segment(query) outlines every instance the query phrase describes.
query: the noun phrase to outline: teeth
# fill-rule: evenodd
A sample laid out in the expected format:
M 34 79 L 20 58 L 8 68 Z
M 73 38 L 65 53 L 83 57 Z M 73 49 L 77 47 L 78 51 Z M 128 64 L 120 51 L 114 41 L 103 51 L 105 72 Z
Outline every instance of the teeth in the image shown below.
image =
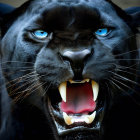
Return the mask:
M 87 115 L 87 117 L 85 121 L 87 124 L 91 124 L 94 120 L 96 115 L 96 111 L 94 111 L 91 115 Z
M 66 124 L 69 125 L 73 124 L 72 120 L 73 119 L 64 112 L 63 113 L 63 117 Z
M 63 112 L 63 116 L 64 120 L 67 125 L 72 125 L 73 123 L 84 122 L 88 124 L 91 124 L 94 120 L 96 115 L 96 111 L 94 111 L 91 115 L 81 114 L 81 116 L 68 115 L 67 113 Z M 61 97 L 64 102 L 66 102 L 66 96 L 67 82 L 63 82 L 65 83 L 61 83 L 59 87 L 59 90 Z M 92 80 L 91 82 L 93 91 L 93 100 L 96 101 L 98 96 L 99 88 L 98 82 L 97 84 L 96 82 Z M 72 84 L 75 83 L 83 83 L 91 81 L 88 79 L 86 79 L 80 82 L 76 82 L 71 80 L 68 81 Z
M 94 111 L 91 115 L 87 115 L 77 116 L 70 116 L 66 114 L 68 113 L 63 112 L 63 116 L 64 120 L 67 125 L 71 125 L 71 124 L 79 122 L 84 122 L 88 124 L 91 124 L 94 120 L 96 115 L 96 111 Z
M 65 103 L 66 101 L 66 92 L 67 82 L 63 82 L 65 83 L 61 83 L 59 87 L 59 91 L 62 99 Z
M 75 83 L 82 83 L 89 82 L 91 80 L 89 79 L 85 79 L 85 80 L 78 82 L 71 80 L 68 81 L 72 84 Z
M 99 88 L 98 82 L 97 84 L 96 82 L 92 80 L 92 84 L 93 94 L 93 99 L 95 102 L 98 96 Z

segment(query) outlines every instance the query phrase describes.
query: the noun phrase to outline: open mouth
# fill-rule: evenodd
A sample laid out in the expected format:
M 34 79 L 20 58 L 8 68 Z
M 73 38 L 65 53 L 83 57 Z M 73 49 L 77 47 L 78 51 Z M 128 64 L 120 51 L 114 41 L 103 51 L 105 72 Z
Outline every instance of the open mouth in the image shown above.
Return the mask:
M 99 129 L 99 120 L 102 118 L 100 117 L 102 110 L 103 104 L 102 100 L 98 100 L 99 89 L 99 85 L 98 83 L 94 81 L 89 79 L 85 79 L 85 80 L 79 82 L 71 80 L 61 83 L 58 89 L 54 91 L 54 90 L 50 92 L 52 92 L 50 96 L 49 97 L 49 103 L 48 103 L 50 114 L 51 114 L 53 118 L 58 131 L 60 135 L 67 131 L 78 130 L 84 130 Z M 54 94 L 55 91 L 55 96 Z
M 62 83 L 59 87 L 59 91 L 62 98 L 62 100 L 60 108 L 63 113 L 63 117 L 66 124 L 69 125 L 73 124 L 74 123 L 83 122 L 88 124 L 92 123 L 95 118 L 96 114 L 96 111 L 94 111 L 96 107 L 96 100 L 98 95 L 99 87 L 97 83 L 93 81 L 90 84 L 89 79 L 86 79 L 86 80 L 79 82 L 70 81 L 68 84 L 68 82 Z

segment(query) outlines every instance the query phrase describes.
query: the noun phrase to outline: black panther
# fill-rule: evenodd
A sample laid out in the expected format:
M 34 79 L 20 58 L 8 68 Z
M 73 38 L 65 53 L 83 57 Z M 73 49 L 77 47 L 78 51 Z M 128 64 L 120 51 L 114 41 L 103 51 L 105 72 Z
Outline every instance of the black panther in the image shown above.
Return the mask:
M 1 135 L 1 139 L 6 140 L 18 139 L 19 140 L 37 139 L 46 140 L 44 139 L 77 140 L 124 139 L 131 138 L 135 139 L 138 133 L 136 128 L 139 124 L 140 110 L 138 106 L 139 102 L 139 51 L 136 38 L 139 32 L 140 20 L 140 7 L 123 10 L 109 0 L 30 0 L 17 9 L 10 8 L 6 13 L 2 11 L 1 22 L 1 41 L 0 46 L 2 70 L 5 82 L 5 95 L 9 95 L 5 101 L 9 104 L 7 112 L 11 120 L 6 122 L 9 127 L 4 129 Z M 2 103 L 2 108 L 6 107 Z

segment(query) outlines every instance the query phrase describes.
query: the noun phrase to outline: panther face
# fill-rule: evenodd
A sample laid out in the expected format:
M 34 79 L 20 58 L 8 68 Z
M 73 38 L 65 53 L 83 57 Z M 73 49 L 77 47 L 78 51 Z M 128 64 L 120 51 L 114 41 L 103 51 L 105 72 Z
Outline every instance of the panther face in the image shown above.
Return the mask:
M 125 81 L 121 77 L 126 76 L 126 78 L 131 78 L 126 73 L 120 74 L 121 68 L 131 66 L 136 62 L 128 60 L 135 58 L 135 55 L 126 52 L 136 50 L 134 33 L 124 19 L 128 16 L 122 11 L 119 14 L 118 8 L 111 3 L 104 0 L 75 0 L 67 1 L 59 0 L 55 1 L 47 0 L 42 1 L 32 1 L 28 6 L 24 5 L 20 10 L 22 11 L 26 6 L 26 9 L 13 23 L 4 36 L 1 42 L 3 59 L 3 66 L 6 67 L 5 72 L 14 74 L 5 75 L 6 78 L 10 83 L 9 93 L 13 99 L 18 100 L 24 98 L 28 103 L 32 104 L 41 110 L 46 115 L 46 119 L 50 121 L 53 133 L 57 133 L 58 137 L 66 139 L 74 138 L 77 139 L 99 139 L 103 125 L 103 121 L 109 107 L 111 94 L 116 95 L 122 92 L 114 84 L 109 84 L 110 81 L 119 85 L 121 81 Z

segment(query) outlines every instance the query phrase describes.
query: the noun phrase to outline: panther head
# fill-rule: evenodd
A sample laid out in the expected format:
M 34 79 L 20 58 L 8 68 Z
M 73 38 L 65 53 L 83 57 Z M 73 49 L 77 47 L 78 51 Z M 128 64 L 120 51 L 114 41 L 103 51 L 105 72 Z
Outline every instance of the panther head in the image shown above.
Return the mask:
M 137 48 L 135 38 L 135 29 L 132 25 L 132 17 L 126 13 L 110 1 L 104 0 L 35 0 L 33 1 L 29 1 L 19 8 L 14 11 L 3 20 L 2 31 L 3 38 L 1 44 L 2 58 L 6 81 L 9 81 L 8 91 L 11 96 L 16 102 L 15 104 L 30 104 L 42 111 L 42 112 L 50 122 L 53 133 L 58 137 L 64 139 L 88 139 L 99 139 L 100 135 L 103 130 L 104 119 L 106 118 L 111 102 L 111 97 L 115 95 L 116 96 L 123 92 L 129 90 L 127 86 L 134 86 L 133 84 L 129 85 L 131 80 L 135 80 L 135 77 L 125 72 L 131 68 L 135 68 Z

